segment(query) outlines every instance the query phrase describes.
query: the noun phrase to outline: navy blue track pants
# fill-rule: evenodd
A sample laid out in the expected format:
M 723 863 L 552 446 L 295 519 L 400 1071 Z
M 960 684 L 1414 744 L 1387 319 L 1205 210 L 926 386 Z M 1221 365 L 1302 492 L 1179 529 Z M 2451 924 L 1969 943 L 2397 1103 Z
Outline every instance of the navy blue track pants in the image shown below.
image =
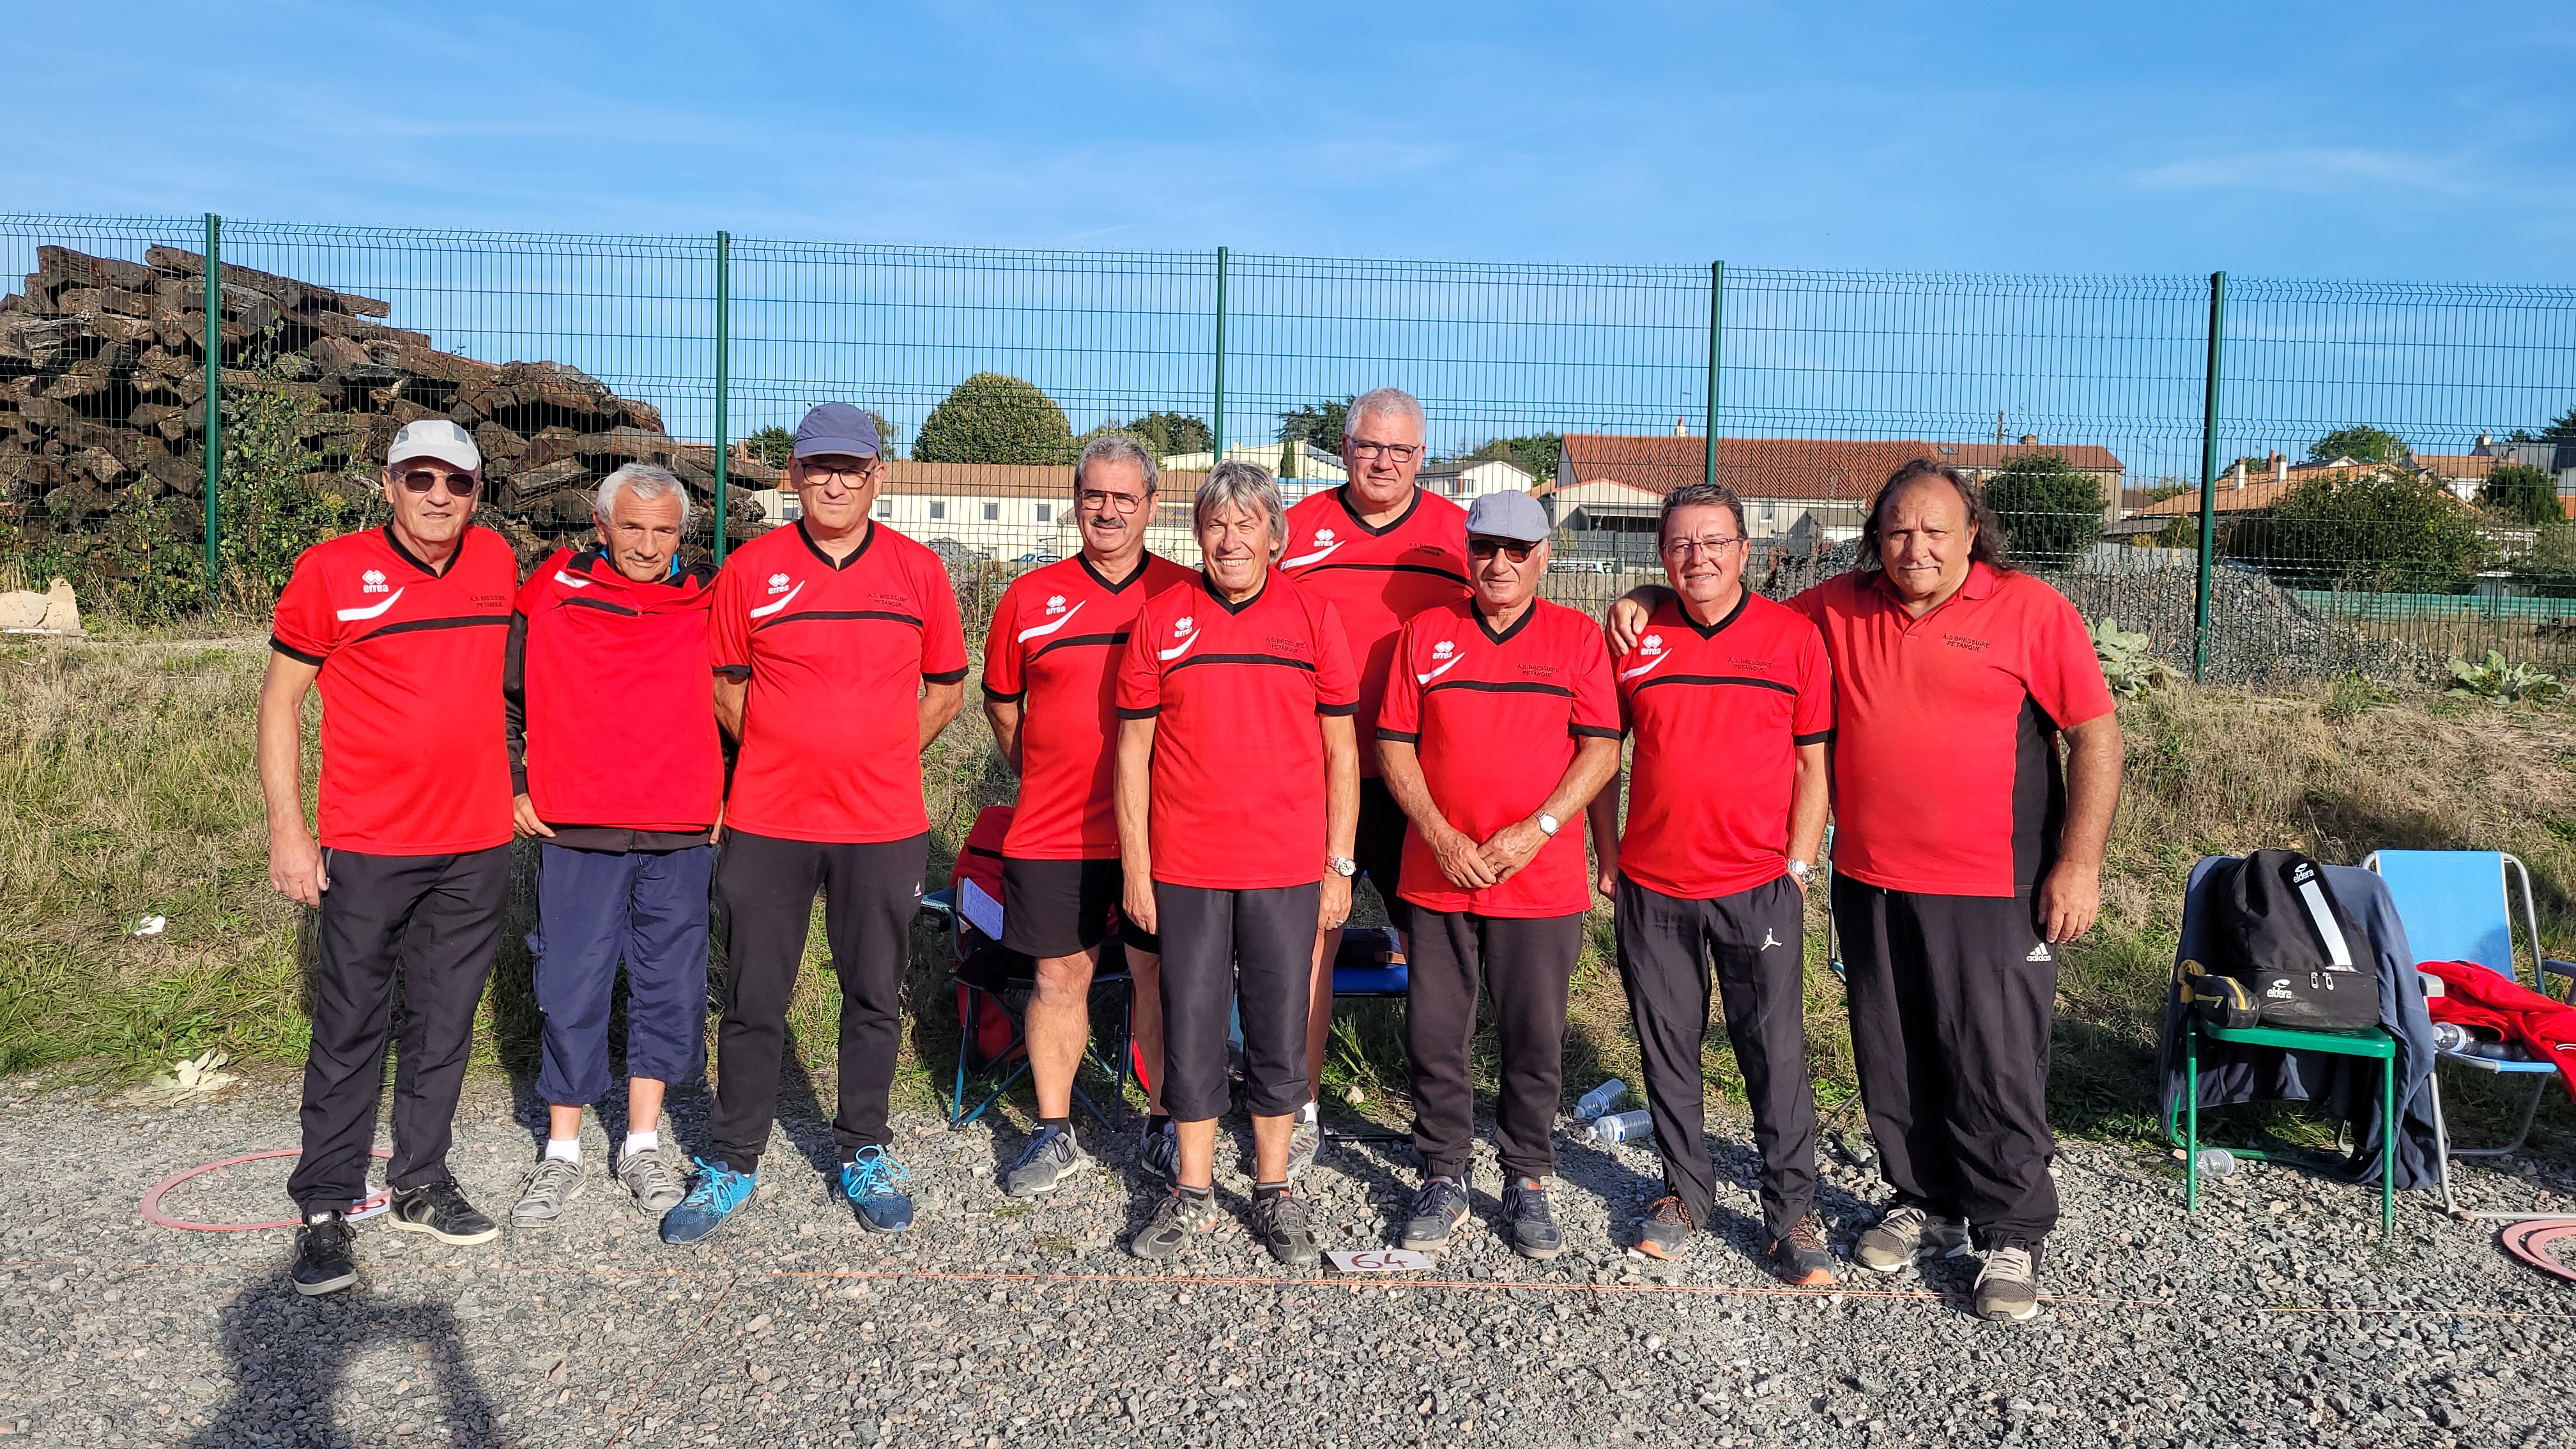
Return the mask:
M 703 1066 L 712 847 L 701 845 L 666 851 L 599 852 L 540 842 L 538 870 L 539 925 L 526 940 L 534 958 L 535 991 L 544 1019 L 538 1093 L 553 1105 L 586 1106 L 599 1102 L 613 1086 L 609 1039 L 612 993 L 621 959 L 628 974 L 626 1075 L 671 1083 L 692 1080 Z

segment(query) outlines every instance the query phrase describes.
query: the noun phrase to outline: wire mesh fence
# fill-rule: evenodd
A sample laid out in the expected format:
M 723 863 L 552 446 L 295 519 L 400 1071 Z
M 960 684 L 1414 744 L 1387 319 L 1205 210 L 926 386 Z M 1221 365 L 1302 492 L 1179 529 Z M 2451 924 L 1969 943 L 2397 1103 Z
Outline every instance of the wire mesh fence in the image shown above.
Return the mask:
M 1744 498 L 1758 582 L 1778 593 L 1850 566 L 1861 512 L 1875 485 L 1911 456 L 1953 464 L 1988 491 L 2018 555 L 2095 616 L 2147 632 L 2169 662 L 2240 681 L 2343 672 L 2439 678 L 2449 658 L 2492 650 L 2558 667 L 2576 650 L 2576 290 L 2165 277 L 1971 276 L 1682 267 L 1542 266 L 1233 255 L 890 247 L 728 237 L 601 237 L 0 215 L 0 272 L 27 275 L 0 307 L 0 565 L 17 583 L 69 577 L 87 602 L 143 616 L 263 609 L 302 545 L 381 517 L 375 472 L 402 422 L 444 415 L 473 430 L 489 462 L 489 518 L 528 555 L 586 532 L 591 485 L 623 461 L 662 462 L 708 500 L 695 544 L 712 553 L 798 515 L 781 473 L 787 431 L 813 402 L 849 400 L 877 412 L 894 447 L 875 516 L 940 551 L 973 608 L 1025 567 L 1073 551 L 1070 461 L 1085 437 L 1112 428 L 1143 438 L 1168 474 L 1155 546 L 1191 563 L 1185 493 L 1222 456 L 1271 466 L 1291 497 L 1341 483 L 1340 408 L 1355 393 L 1390 384 L 1420 396 L 1430 417 L 1423 485 L 1461 501 L 1504 487 L 1541 495 L 1557 525 L 1551 594 L 1591 608 L 1657 573 L 1654 514 L 1672 486 L 1713 476 Z M 207 252 L 221 253 L 208 369 Z

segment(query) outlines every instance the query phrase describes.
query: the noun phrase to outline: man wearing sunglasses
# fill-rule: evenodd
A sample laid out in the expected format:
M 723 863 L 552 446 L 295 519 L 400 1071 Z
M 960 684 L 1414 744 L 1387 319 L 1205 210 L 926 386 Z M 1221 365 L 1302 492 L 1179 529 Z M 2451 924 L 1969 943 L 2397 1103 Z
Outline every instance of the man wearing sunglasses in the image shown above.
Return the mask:
M 1620 728 L 1616 691 L 1600 631 L 1586 615 L 1536 598 L 1548 566 L 1550 523 L 1538 501 L 1519 491 L 1480 496 L 1465 516 L 1473 599 L 1417 613 L 1399 633 L 1376 736 L 1384 784 L 1409 820 L 1401 888 L 1411 924 L 1406 1029 L 1416 1115 L 1414 1138 L 1425 1176 L 1401 1235 L 1404 1249 L 1442 1251 L 1469 1216 L 1473 1091 L 1470 1057 L 1481 984 L 1493 1003 L 1501 1056 L 1494 1136 L 1504 1177 L 1501 1235 L 1521 1256 L 1552 1260 L 1565 1246 L 1547 1205 L 1569 992 L 1589 900 L 1581 829 L 1566 830 L 1618 769 Z
M 1029 1064 L 1040 1124 L 1001 1178 L 1005 1194 L 1023 1198 L 1050 1190 L 1091 1163 L 1074 1138 L 1070 1116 L 1073 1078 L 1091 1034 L 1087 998 L 1104 946 L 1116 934 L 1131 974 L 1134 1036 L 1142 1058 L 1152 1064 L 1144 1157 L 1149 1170 L 1171 1181 L 1178 1139 L 1160 1105 L 1163 1082 L 1158 940 L 1119 912 L 1124 890 L 1115 802 L 1115 671 L 1145 601 L 1196 576 L 1189 569 L 1145 551 L 1145 538 L 1156 504 L 1159 474 L 1151 454 L 1126 434 L 1110 434 L 1087 443 L 1073 466 L 1079 554 L 1023 574 L 1008 587 L 994 613 L 983 666 L 984 709 L 1000 753 L 1020 773 L 1016 805 L 1003 846 L 1003 946 L 1034 958 L 1036 990 L 1025 1015 Z
M 709 634 L 718 722 L 740 745 L 726 805 L 716 884 L 726 917 L 728 966 L 710 1140 L 685 1199 L 662 1220 L 663 1239 L 682 1244 L 704 1240 L 754 1199 L 759 1161 L 770 1140 L 782 1067 L 786 1013 L 803 957 L 815 895 L 823 895 L 825 930 L 841 992 L 835 1130 L 841 1163 L 838 1184 L 865 1230 L 906 1231 L 914 1217 L 905 1168 L 890 1152 L 889 1095 L 899 1043 L 900 993 L 929 841 L 919 757 L 960 709 L 968 663 L 955 597 L 939 556 L 869 517 L 883 479 L 882 449 L 873 417 L 851 404 L 829 403 L 809 410 L 794 438 L 787 482 L 799 492 L 804 518 L 743 544 L 719 572 Z
M 1694 1229 L 1715 1229 L 1714 1169 L 1705 1141 L 1702 1056 L 1713 979 L 1753 1118 L 1753 1137 L 1763 1159 L 1760 1194 L 1772 1271 L 1793 1286 L 1831 1286 L 1835 1264 L 1814 1214 L 1816 1120 L 1805 1060 L 1803 908 L 1829 805 L 1827 752 L 1835 711 L 1826 645 L 1807 617 L 1744 587 L 1748 544 L 1741 502 L 1722 485 L 1695 482 L 1666 496 L 1658 540 L 1670 588 L 1615 665 L 1624 718 L 1635 739 L 1632 790 L 1623 834 L 1615 780 L 1590 807 L 1601 893 L 1615 901 L 1618 965 L 1632 1015 L 1667 1192 L 1649 1206 L 1636 1248 L 1661 1260 L 1683 1257 Z
M 258 720 L 258 766 L 270 837 L 270 881 L 286 897 L 319 911 L 308 1057 L 301 1106 L 302 1152 L 287 1188 L 303 1220 L 291 1279 L 301 1295 L 334 1293 L 357 1281 L 347 1210 L 363 1195 L 399 975 L 405 1011 L 393 1092 L 390 1223 L 457 1246 L 488 1242 L 499 1229 L 463 1196 L 445 1164 L 476 1011 L 499 936 L 510 876 L 511 786 L 503 736 L 502 666 L 518 571 L 513 551 L 499 535 L 471 525 L 482 485 L 480 451 L 460 426 L 436 417 L 407 424 L 393 438 L 381 482 L 390 522 L 306 549 L 278 601 Z M 324 703 L 318 845 L 301 806 L 302 700 L 317 683 Z
M 1342 452 L 1348 480 L 1340 487 L 1310 495 L 1287 513 L 1289 543 L 1279 568 L 1308 594 L 1334 604 L 1360 677 L 1356 737 L 1362 742 L 1358 829 L 1353 857 L 1381 896 L 1393 927 L 1405 930 L 1408 908 L 1400 893 L 1407 819 L 1382 780 L 1374 740 L 1400 628 L 1424 610 L 1464 603 L 1469 596 L 1464 509 L 1416 485 L 1425 454 L 1425 414 L 1419 401 L 1399 388 L 1383 387 L 1358 395 L 1347 408 Z M 1309 1002 L 1307 1079 L 1311 1089 L 1320 1082 L 1332 1021 L 1332 966 L 1344 933 L 1339 927 L 1318 933 Z M 1312 1162 L 1322 1143 L 1313 1101 L 1303 1107 L 1291 1136 L 1291 1173 Z

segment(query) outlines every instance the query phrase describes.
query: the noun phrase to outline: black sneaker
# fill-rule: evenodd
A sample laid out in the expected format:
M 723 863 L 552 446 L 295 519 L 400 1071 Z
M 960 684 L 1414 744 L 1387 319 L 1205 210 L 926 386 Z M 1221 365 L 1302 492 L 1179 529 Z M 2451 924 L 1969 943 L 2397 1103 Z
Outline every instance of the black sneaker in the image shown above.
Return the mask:
M 1541 1261 L 1554 1259 L 1564 1251 L 1563 1235 L 1553 1222 L 1542 1180 L 1523 1178 L 1506 1185 L 1502 1200 L 1502 1216 L 1513 1250 L 1521 1256 Z
M 305 1296 L 322 1296 L 354 1287 L 359 1275 L 353 1257 L 354 1232 L 342 1212 L 332 1211 L 310 1216 L 298 1232 L 298 1251 L 290 1273 L 296 1293 Z
M 1683 1256 L 1694 1228 L 1689 1213 L 1677 1195 L 1667 1194 L 1650 1204 L 1647 1215 L 1640 1226 L 1637 1250 L 1646 1256 L 1662 1260 L 1677 1260 Z
M 483 1244 L 498 1236 L 498 1224 L 471 1205 L 453 1180 L 442 1180 L 411 1190 L 394 1189 L 387 1217 L 398 1230 L 428 1233 L 442 1243 L 459 1246 Z
M 1256 1202 L 1251 1221 L 1252 1234 L 1278 1262 L 1292 1266 L 1312 1265 L 1320 1260 L 1321 1251 L 1313 1232 L 1308 1209 L 1290 1193 L 1282 1192 Z
M 1148 1172 L 1161 1179 L 1168 1186 L 1178 1186 L 1177 1126 L 1167 1118 L 1159 1130 L 1150 1128 L 1143 1134 L 1138 1163 Z
M 1454 1232 L 1465 1223 L 1471 1212 L 1468 1195 L 1459 1182 L 1446 1176 L 1434 1176 L 1427 1179 L 1411 1204 L 1399 1243 L 1401 1249 L 1439 1253 L 1451 1246 Z
M 1212 1195 L 1198 1196 L 1175 1189 L 1166 1195 L 1147 1224 L 1130 1239 L 1129 1250 L 1136 1257 L 1150 1261 L 1170 1258 L 1192 1239 L 1213 1229 L 1223 1216 Z
M 1826 1245 L 1820 1220 L 1811 1214 L 1793 1227 L 1787 1235 L 1771 1244 L 1769 1254 L 1775 1274 L 1785 1284 L 1800 1287 L 1830 1287 L 1836 1284 L 1835 1259 Z

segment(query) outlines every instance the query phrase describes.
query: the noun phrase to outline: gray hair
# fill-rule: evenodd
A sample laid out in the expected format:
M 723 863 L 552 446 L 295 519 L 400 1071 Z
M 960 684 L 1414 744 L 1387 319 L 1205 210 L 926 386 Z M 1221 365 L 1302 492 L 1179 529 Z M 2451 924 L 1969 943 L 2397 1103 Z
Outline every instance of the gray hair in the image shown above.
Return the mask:
M 651 501 L 667 496 L 676 496 L 680 503 L 680 526 L 685 530 L 694 509 L 687 491 L 673 473 L 663 467 L 642 463 L 628 463 L 612 472 L 600 485 L 595 496 L 593 515 L 602 524 L 613 523 L 615 502 L 621 496 L 630 495 L 639 501 Z
M 1427 430 L 1426 415 L 1421 403 L 1411 394 L 1395 387 L 1380 387 L 1368 391 L 1353 399 L 1346 409 L 1344 430 L 1346 435 L 1366 416 L 1373 414 L 1392 414 L 1409 418 L 1420 428 Z
M 1657 528 L 1659 544 L 1669 542 L 1669 522 L 1674 514 L 1684 508 L 1713 506 L 1727 508 L 1734 516 L 1737 533 L 1742 536 L 1749 533 L 1742 503 L 1738 495 L 1726 485 L 1708 482 L 1697 482 L 1680 485 L 1666 495 L 1659 514 Z
M 1203 531 L 1212 518 L 1223 509 L 1237 508 L 1266 518 L 1273 537 L 1270 563 L 1276 564 L 1288 544 L 1283 505 L 1275 479 L 1267 467 L 1236 459 L 1218 463 L 1196 492 L 1193 507 L 1193 532 Z
M 1159 471 L 1153 455 L 1133 436 L 1122 433 L 1108 433 L 1093 439 L 1080 451 L 1073 468 L 1073 482 L 1077 492 L 1081 489 L 1086 471 L 1094 463 L 1133 463 L 1141 469 L 1147 496 L 1158 493 Z

